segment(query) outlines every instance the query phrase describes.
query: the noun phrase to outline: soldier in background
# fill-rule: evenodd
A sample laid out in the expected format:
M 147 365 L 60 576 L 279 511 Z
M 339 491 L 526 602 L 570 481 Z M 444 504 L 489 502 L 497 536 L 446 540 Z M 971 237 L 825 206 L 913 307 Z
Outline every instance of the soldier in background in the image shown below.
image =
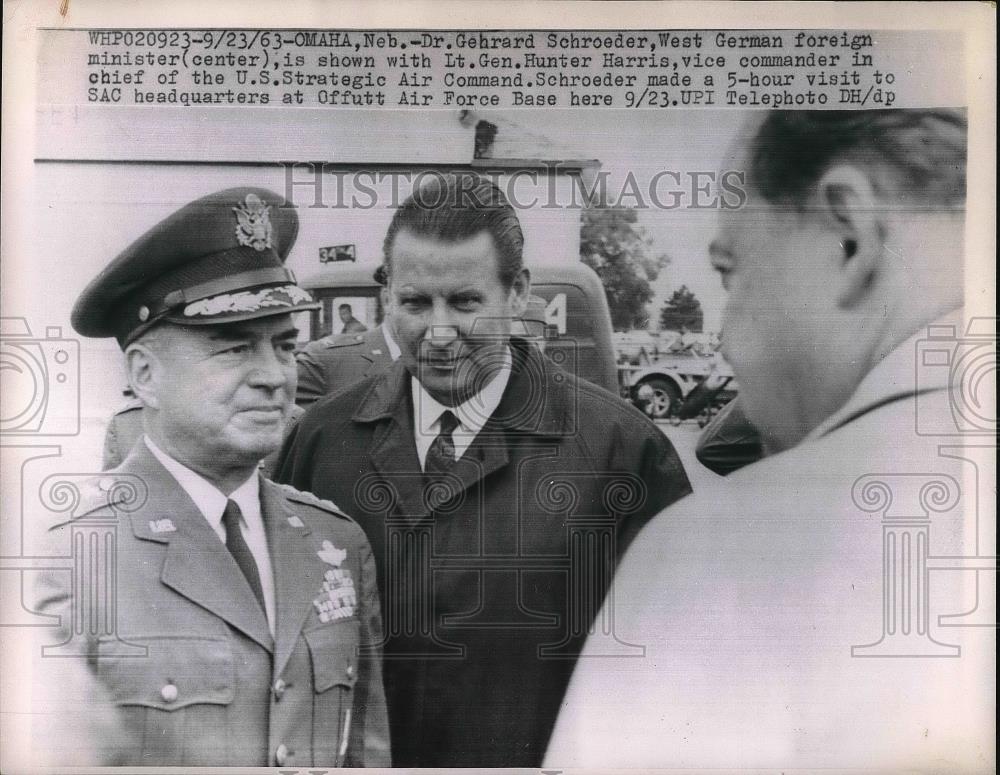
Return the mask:
M 351 305 L 347 303 L 341 303 L 338 308 L 338 315 L 343 325 L 341 332 L 343 334 L 347 334 L 362 333 L 368 330 L 366 326 L 354 317 Z
M 301 407 L 309 407 L 322 397 L 339 391 L 386 368 L 400 356 L 400 350 L 392 332 L 391 317 L 387 314 L 388 298 L 385 289 L 385 274 L 383 265 L 374 270 L 374 279 L 383 286 L 380 293 L 381 307 L 385 314 L 382 323 L 374 329 L 360 333 L 345 333 L 326 336 L 309 343 L 297 354 L 298 384 L 296 403 Z

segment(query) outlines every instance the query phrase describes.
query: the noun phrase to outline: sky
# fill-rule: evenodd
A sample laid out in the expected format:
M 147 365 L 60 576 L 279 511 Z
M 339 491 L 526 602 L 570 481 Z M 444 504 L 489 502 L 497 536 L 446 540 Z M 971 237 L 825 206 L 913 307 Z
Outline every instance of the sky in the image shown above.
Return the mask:
M 724 153 L 734 142 L 737 132 L 746 117 L 743 112 L 710 110 L 678 112 L 660 111 L 545 111 L 509 111 L 502 117 L 578 152 L 580 158 L 598 159 L 609 176 L 609 190 L 621 190 L 630 175 L 639 183 L 641 191 L 648 191 L 650 181 L 660 172 L 679 173 L 683 188 L 689 190 L 697 179 L 691 173 L 717 171 Z M 716 227 L 716 210 L 689 208 L 663 209 L 648 201 L 649 207 L 640 209 L 639 221 L 653 241 L 651 249 L 654 253 L 666 253 L 671 259 L 654 284 L 657 294 L 650 306 L 651 318 L 656 319 L 663 303 L 673 290 L 685 283 L 703 303 L 706 330 L 717 330 L 725 298 L 719 279 L 709 266 L 707 249 Z M 661 204 L 671 204 L 669 189 L 677 188 L 674 175 L 660 175 L 658 190 Z M 687 193 L 685 203 L 692 200 Z

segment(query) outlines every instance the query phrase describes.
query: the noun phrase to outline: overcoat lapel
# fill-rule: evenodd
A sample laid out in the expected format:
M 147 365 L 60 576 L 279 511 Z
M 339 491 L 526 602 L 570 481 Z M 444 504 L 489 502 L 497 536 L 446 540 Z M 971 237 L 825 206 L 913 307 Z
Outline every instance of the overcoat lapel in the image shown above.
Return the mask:
M 511 340 L 513 362 L 511 379 L 498 408 L 466 453 L 456 464 L 451 473 L 457 479 L 458 493 L 466 492 L 497 471 L 509 464 L 512 435 L 561 432 L 563 420 L 563 406 L 551 404 L 547 382 L 549 374 L 541 355 L 533 351 L 527 343 Z M 407 373 L 402 363 L 397 361 L 374 385 L 353 416 L 356 421 L 377 423 L 368 455 L 373 467 L 383 481 L 393 487 L 399 513 L 410 520 L 419 521 L 430 513 L 424 494 L 424 480 L 417 456 L 413 435 L 414 420 Z
M 414 522 L 421 520 L 430 513 L 423 496 L 424 484 L 413 435 L 413 417 L 407 372 L 401 361 L 397 363 L 377 380 L 353 417 L 357 421 L 375 423 L 369 455 L 372 467 L 379 476 L 380 481 L 392 488 L 396 512 Z
M 137 537 L 166 544 L 160 581 L 179 594 L 216 615 L 269 650 L 273 650 L 273 640 L 270 634 L 265 614 L 236 562 L 185 491 L 149 451 L 145 444 L 140 442 L 122 465 L 121 470 L 138 475 L 147 486 L 147 503 L 130 517 Z M 175 529 L 169 532 L 151 532 L 150 521 L 169 519 Z

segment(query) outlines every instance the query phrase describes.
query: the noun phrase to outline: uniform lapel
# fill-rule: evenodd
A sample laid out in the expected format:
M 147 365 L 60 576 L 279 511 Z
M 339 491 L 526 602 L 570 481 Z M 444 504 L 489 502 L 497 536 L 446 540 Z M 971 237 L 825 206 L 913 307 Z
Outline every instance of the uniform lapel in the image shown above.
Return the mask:
M 266 526 L 275 579 L 276 613 L 276 637 L 274 665 L 275 675 L 280 675 L 294 647 L 313 600 L 321 591 L 324 568 L 318 557 L 316 548 L 310 538 L 310 529 L 289 507 L 279 488 L 263 478 L 261 484 L 262 515 Z
M 148 487 L 146 506 L 131 515 L 134 532 L 138 538 L 166 543 L 166 550 L 160 580 L 180 595 L 213 613 L 269 650 L 273 650 L 273 642 L 264 613 L 236 562 L 185 491 L 148 450 L 141 441 L 121 469 L 141 477 Z M 158 520 L 169 520 L 174 530 L 153 532 L 151 524 Z

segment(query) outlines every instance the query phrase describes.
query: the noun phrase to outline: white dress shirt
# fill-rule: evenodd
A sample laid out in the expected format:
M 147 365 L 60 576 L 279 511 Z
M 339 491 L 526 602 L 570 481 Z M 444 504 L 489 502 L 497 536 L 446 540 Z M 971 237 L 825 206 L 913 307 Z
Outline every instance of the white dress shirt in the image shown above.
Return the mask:
M 430 395 L 417 380 L 411 377 L 411 393 L 413 402 L 415 422 L 414 432 L 416 447 L 420 464 L 424 468 L 428 452 L 439 431 L 441 415 L 447 410 L 453 411 L 459 422 L 452 435 L 457 461 L 467 451 L 489 418 L 498 407 L 511 375 L 511 356 L 509 348 L 505 348 L 503 364 L 495 376 L 480 392 L 456 407 L 445 406 Z
M 144 436 L 144 441 L 152 453 L 174 478 L 195 504 L 224 545 L 226 540 L 226 529 L 221 520 L 228 500 L 233 500 L 239 507 L 242 514 L 241 528 L 244 539 L 252 554 L 257 566 L 265 603 L 265 611 L 272 636 L 276 619 L 275 588 L 270 556 L 260 503 L 259 478 L 256 470 L 243 484 L 227 496 L 203 477 L 174 459 L 158 447 L 148 436 Z

